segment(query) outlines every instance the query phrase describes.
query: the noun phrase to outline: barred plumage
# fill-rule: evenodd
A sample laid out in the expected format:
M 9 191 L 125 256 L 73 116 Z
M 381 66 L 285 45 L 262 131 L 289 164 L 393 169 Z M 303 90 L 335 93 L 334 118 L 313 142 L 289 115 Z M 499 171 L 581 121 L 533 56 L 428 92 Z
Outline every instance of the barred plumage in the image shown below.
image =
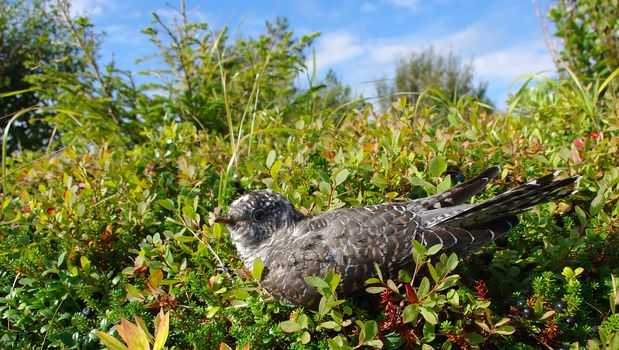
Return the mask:
M 375 205 L 338 210 L 314 216 L 306 216 L 295 209 L 293 205 L 278 193 L 268 190 L 256 190 L 238 199 L 231 204 L 227 215 L 217 218 L 216 222 L 226 223 L 238 252 L 246 267 L 251 270 L 255 257 L 260 256 L 265 266 L 261 284 L 272 296 L 298 305 L 315 306 L 319 298 L 318 293 L 303 280 L 307 276 L 324 276 L 329 270 L 342 274 L 338 292 L 345 294 L 353 293 L 363 287 L 364 281 L 373 275 L 373 266 L 376 262 L 384 273 L 393 276 L 401 269 L 409 267 L 412 261 L 412 240 L 416 239 L 426 246 L 442 243 L 443 250 L 465 254 L 502 236 L 518 223 L 517 214 L 535 205 L 564 197 L 574 192 L 573 188 L 578 176 L 557 180 L 555 173 L 527 183 L 480 203 L 466 204 L 463 203 L 482 190 L 500 171 L 495 165 L 473 178 L 437 195 L 401 203 Z

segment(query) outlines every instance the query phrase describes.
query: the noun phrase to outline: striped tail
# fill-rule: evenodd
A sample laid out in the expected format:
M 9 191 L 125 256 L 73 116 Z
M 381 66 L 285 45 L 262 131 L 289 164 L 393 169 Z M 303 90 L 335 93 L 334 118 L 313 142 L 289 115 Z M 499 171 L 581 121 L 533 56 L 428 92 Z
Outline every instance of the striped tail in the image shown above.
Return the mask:
M 574 185 L 580 178 L 579 176 L 560 179 L 556 179 L 559 172 L 555 172 L 507 191 L 495 197 L 480 203 L 458 205 L 420 212 L 423 229 L 421 234 L 429 245 L 441 243 L 445 249 L 461 253 L 473 250 L 502 236 L 518 223 L 517 214 L 536 205 L 560 199 L 575 193 Z

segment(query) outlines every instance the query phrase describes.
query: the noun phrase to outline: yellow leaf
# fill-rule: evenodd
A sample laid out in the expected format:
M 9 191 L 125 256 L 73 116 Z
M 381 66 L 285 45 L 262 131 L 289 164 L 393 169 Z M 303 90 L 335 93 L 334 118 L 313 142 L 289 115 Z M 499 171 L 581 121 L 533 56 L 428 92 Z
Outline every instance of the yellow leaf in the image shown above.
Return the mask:
M 99 337 L 104 346 L 111 350 L 128 350 L 127 346 L 123 345 L 119 340 L 112 336 L 104 332 L 100 331 L 96 331 L 97 336 Z
M 153 350 L 159 350 L 163 349 L 169 333 L 169 320 L 170 312 L 163 313 L 163 309 L 161 309 L 155 320 L 155 328 L 156 326 L 155 335 L 155 341 L 153 346 Z

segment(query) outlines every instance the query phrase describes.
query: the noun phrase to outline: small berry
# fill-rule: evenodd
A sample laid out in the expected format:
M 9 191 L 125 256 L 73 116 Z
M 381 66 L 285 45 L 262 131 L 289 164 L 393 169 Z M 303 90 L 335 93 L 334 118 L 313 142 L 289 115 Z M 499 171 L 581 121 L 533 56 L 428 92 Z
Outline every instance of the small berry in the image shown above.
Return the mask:
M 88 317 L 91 313 L 91 309 L 89 307 L 85 307 L 82 311 L 82 314 L 86 317 Z
M 597 334 L 599 330 L 599 327 L 596 325 L 595 325 L 591 327 L 591 330 L 592 332 Z
M 523 310 L 523 314 L 525 317 L 526 318 L 531 318 L 534 314 L 534 310 L 532 308 L 527 306 Z
M 456 176 L 456 180 L 459 182 L 464 182 L 465 180 L 465 178 L 463 174 L 462 173 L 458 173 Z
M 493 259 L 493 253 L 491 252 L 486 252 L 482 254 L 481 259 L 487 264 L 489 264 Z
M 565 310 L 566 306 L 566 305 L 565 301 L 557 301 L 554 305 L 554 310 L 559 313 L 563 312 Z
M 507 247 L 508 243 L 508 241 L 506 237 L 504 236 L 495 240 L 495 244 L 499 247 L 503 248 Z
M 575 319 L 575 318 L 570 316 L 566 318 L 565 317 L 565 322 L 569 325 L 570 325 L 574 324 L 576 320 Z
M 518 308 L 523 308 L 527 305 L 527 301 L 525 299 L 521 299 L 516 303 L 518 304 L 516 304 Z
M 563 346 L 560 347 L 556 350 L 569 350 L 569 349 L 568 347 L 563 345 Z

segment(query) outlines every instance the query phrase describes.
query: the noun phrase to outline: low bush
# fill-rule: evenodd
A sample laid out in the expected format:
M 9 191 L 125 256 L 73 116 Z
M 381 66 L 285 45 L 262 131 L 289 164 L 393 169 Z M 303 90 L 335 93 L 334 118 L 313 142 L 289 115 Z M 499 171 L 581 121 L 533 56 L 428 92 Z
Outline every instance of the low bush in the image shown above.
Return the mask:
M 313 37 L 294 41 L 282 21 L 258 41 L 241 40 L 223 53 L 247 50 L 233 63 L 213 50 L 201 64 L 218 83 L 198 85 L 171 84 L 168 96 L 153 96 L 145 86 L 136 88 L 111 68 L 105 81 L 122 102 L 114 111 L 128 116 L 115 121 L 106 113 L 116 100 L 102 96 L 104 84 L 92 83 L 93 90 L 83 89 L 96 70 L 87 66 L 85 78 L 60 76 L 53 72 L 38 72 L 33 83 L 63 78 L 63 101 L 44 108 L 61 138 L 52 137 L 46 150 L 6 153 L 10 122 L 5 130 L 0 197 L 0 348 L 35 348 L 94 349 L 106 344 L 123 348 L 120 338 L 131 348 L 161 347 L 164 339 L 169 348 L 318 349 L 383 348 L 486 348 L 509 349 L 564 348 L 617 349 L 619 340 L 619 281 L 619 244 L 617 238 L 619 223 L 619 103 L 608 87 L 619 71 L 585 84 L 574 74 L 554 79 L 533 77 L 509 100 L 507 112 L 494 111 L 464 95 L 454 101 L 434 96 L 438 109 L 399 99 L 383 110 L 362 99 L 347 102 L 350 93 L 331 75 L 323 85 L 312 79 L 309 89 L 295 92 L 286 84 L 303 63 L 302 49 Z M 562 200 L 537 207 L 521 215 L 521 223 L 503 239 L 465 257 L 437 255 L 438 247 L 415 247 L 412 269 L 388 280 L 378 269 L 368 281 L 364 302 L 335 293 L 339 275 L 309 277 L 306 282 L 323 295 L 318 311 L 282 304 L 261 291 L 260 268 L 248 272 L 240 263 L 225 227 L 213 221 L 237 196 L 260 187 L 279 191 L 307 215 L 347 207 L 404 200 L 438 193 L 496 163 L 503 171 L 476 200 L 482 200 L 531 179 L 561 168 L 566 176 L 582 175 L 578 193 Z M 258 94 L 265 82 L 253 73 L 260 66 L 279 81 L 265 97 Z M 195 42 L 167 57 L 173 67 L 180 55 L 198 55 Z M 244 65 L 244 53 L 261 52 L 261 66 Z M 211 107 L 196 122 L 191 114 L 206 105 Z M 114 135 L 116 128 L 131 128 L 130 137 Z M 87 33 L 88 23 L 83 21 L 75 35 Z M 156 44 L 159 32 L 152 28 L 147 33 Z M 55 89 L 41 91 L 53 103 Z M 229 64 L 240 74 L 225 74 Z M 106 128 L 95 128 L 103 115 Z M 167 33 L 182 39 L 185 31 Z M 186 69 L 193 74 L 201 70 L 193 66 Z M 266 96 L 281 96 L 274 104 Z M 182 82 L 182 74 L 169 79 Z M 80 48 L 95 48 L 94 42 Z M 192 29 L 206 30 L 203 24 Z

